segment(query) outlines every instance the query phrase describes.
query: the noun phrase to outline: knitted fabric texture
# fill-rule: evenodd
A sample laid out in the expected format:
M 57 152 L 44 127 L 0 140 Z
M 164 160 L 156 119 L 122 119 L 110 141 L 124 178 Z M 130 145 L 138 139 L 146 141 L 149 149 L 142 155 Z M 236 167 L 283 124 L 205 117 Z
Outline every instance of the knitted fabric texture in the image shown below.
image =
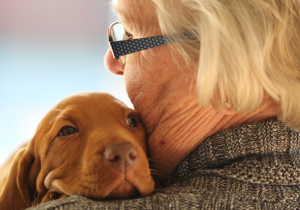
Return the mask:
M 300 132 L 291 129 L 275 119 L 250 123 L 218 133 L 208 138 L 204 141 L 182 161 L 167 182 L 165 188 L 157 188 L 154 193 L 149 196 L 141 198 L 122 200 L 102 201 L 98 201 L 79 196 L 73 196 L 63 199 L 61 199 L 30 208 L 30 210 L 43 209 L 58 209 L 62 210 L 75 209 L 192 209 L 299 209 L 300 203 Z

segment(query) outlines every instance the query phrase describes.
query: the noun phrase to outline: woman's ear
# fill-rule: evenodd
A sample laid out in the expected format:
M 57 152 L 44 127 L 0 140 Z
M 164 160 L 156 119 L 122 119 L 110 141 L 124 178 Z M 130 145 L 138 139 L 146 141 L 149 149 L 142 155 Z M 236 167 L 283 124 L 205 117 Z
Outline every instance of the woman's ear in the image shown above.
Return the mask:
M 213 108 L 219 113 L 224 115 L 231 116 L 235 115 L 237 113 L 234 111 L 233 104 L 229 101 L 224 102 L 226 103 L 221 103 L 221 101 L 220 100 L 216 100 L 214 105 Z
M 225 103 L 222 108 L 223 108 L 222 113 L 221 111 L 222 114 L 231 116 L 236 114 L 236 113 L 233 108 L 233 105 L 227 106 L 229 105 L 225 104 L 229 102 L 225 102 Z
M 236 114 L 236 112 L 234 110 L 234 105 L 230 100 L 226 99 L 225 101 L 221 99 L 221 96 L 219 91 L 216 91 L 214 97 L 214 101 L 213 106 L 216 111 L 221 114 L 228 116 L 232 116 Z

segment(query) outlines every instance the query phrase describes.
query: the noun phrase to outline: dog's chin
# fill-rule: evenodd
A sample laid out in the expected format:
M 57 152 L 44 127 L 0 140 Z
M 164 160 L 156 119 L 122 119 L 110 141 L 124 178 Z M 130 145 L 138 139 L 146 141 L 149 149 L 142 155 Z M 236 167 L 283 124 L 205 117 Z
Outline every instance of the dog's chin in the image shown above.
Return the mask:
M 63 194 L 70 196 L 75 195 L 80 195 L 88 197 L 94 199 L 106 199 L 106 198 L 110 199 L 115 198 L 131 198 L 135 197 L 139 195 L 139 191 L 138 190 L 134 185 L 129 182 L 124 180 L 124 181 L 119 180 L 119 182 L 116 182 L 108 187 L 106 189 L 102 194 L 98 194 L 98 192 L 93 189 L 88 187 L 89 186 L 82 186 L 78 188 L 74 187 L 71 192 L 65 188 L 64 183 L 63 183 L 58 180 L 53 180 L 51 183 L 51 191 L 56 193 Z
M 73 185 L 71 185 L 64 180 L 54 178 L 56 177 L 54 172 L 49 173 L 44 182 L 46 187 L 50 190 L 54 192 L 71 196 L 74 195 L 80 195 L 88 197 L 93 199 L 120 198 L 131 198 L 139 196 L 146 196 L 152 193 L 154 189 L 155 185 L 153 180 L 150 176 L 140 177 L 136 172 L 136 171 L 132 169 L 126 173 L 126 178 L 124 181 L 124 173 L 117 170 L 114 177 L 110 180 L 106 180 L 105 187 L 102 182 L 98 181 L 99 179 L 98 175 L 93 176 L 89 176 L 89 181 L 77 179 L 78 183 L 73 182 Z M 104 187 L 102 190 L 101 187 Z
M 112 190 L 107 197 L 108 198 L 129 198 L 136 197 L 138 195 L 138 191 L 135 186 L 130 183 L 126 181 L 123 181 Z

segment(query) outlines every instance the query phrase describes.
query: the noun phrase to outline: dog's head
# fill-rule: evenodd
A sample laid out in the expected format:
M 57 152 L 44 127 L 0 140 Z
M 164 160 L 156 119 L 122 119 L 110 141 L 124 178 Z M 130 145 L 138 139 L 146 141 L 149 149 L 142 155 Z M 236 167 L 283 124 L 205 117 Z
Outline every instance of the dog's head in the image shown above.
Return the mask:
M 40 123 L 33 138 L 29 144 L 23 158 L 24 165 L 30 168 L 28 172 L 28 183 L 29 195 L 31 202 L 35 201 L 39 203 L 44 195 L 48 192 L 55 192 L 70 195 L 81 195 L 97 199 L 102 199 L 108 197 L 121 197 L 125 198 L 134 196 L 137 192 L 144 197 L 154 191 L 154 182 L 150 174 L 149 165 L 147 159 L 146 136 L 144 128 L 142 124 L 139 120 L 139 116 L 137 112 L 127 107 L 121 102 L 107 94 L 96 92 L 85 92 L 66 97 L 50 110 Z

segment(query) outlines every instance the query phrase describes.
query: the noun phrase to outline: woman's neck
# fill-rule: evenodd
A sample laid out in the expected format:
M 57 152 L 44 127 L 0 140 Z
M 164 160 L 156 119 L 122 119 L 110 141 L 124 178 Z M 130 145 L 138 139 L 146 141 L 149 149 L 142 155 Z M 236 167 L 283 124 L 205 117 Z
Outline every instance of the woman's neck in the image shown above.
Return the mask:
M 220 113 L 210 106 L 204 107 L 199 107 L 196 98 L 191 94 L 181 95 L 177 93 L 177 98 L 165 98 L 165 101 L 161 101 L 160 104 L 164 104 L 164 108 L 160 106 L 158 110 L 152 110 L 146 115 L 142 116 L 148 135 L 148 146 L 151 162 L 158 175 L 163 178 L 167 178 L 180 162 L 204 140 L 215 133 L 241 125 L 245 123 L 267 119 L 277 116 L 277 104 L 270 100 L 266 101 L 259 107 L 251 113 L 232 113 L 228 114 L 228 112 Z

